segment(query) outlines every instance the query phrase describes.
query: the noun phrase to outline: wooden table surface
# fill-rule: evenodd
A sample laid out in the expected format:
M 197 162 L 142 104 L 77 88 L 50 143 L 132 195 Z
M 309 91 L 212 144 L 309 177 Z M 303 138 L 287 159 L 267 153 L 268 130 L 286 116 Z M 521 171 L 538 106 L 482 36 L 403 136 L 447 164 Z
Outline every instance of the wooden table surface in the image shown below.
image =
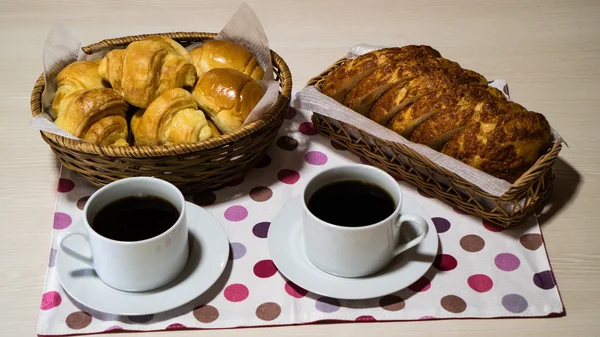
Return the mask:
M 210 331 L 187 331 L 139 334 L 143 336 L 260 336 L 265 334 L 283 336 L 311 335 L 380 336 L 599 336 L 600 328 L 600 178 L 600 1 L 534 0 L 495 1 L 481 0 L 369 0 L 253 1 L 248 2 L 262 21 L 272 48 L 284 58 L 292 70 L 296 90 L 300 89 L 312 75 L 317 74 L 342 55 L 347 47 L 359 43 L 382 45 L 427 44 L 435 47 L 445 56 L 490 78 L 503 78 L 509 81 L 512 98 L 531 110 L 542 112 L 568 143 L 555 166 L 556 180 L 547 213 L 540 217 L 549 255 L 567 311 L 567 317 L 539 319 L 465 320 L 358 324 L 340 324 Z M 33 336 L 35 332 L 49 249 L 58 170 L 57 161 L 38 133 L 29 127 L 30 115 L 29 99 L 32 86 L 42 70 L 42 52 L 45 39 L 54 23 L 63 22 L 77 31 L 85 45 L 105 38 L 152 32 L 183 31 L 219 31 L 239 5 L 239 1 L 160 0 L 107 1 L 65 0 L 59 1 L 0 0 L 0 150 L 2 155 L 0 162 L 0 227 L 0 336 Z

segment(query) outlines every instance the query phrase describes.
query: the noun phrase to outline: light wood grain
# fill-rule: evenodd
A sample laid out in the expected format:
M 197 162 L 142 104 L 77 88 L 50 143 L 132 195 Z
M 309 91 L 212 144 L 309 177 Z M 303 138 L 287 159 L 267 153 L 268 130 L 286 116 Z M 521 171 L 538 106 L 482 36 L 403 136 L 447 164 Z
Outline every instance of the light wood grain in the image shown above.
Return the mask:
M 264 25 L 272 47 L 286 60 L 292 71 L 296 89 L 341 56 L 347 47 L 362 42 L 381 45 L 428 44 L 440 50 L 443 55 L 490 78 L 503 78 L 509 81 L 512 97 L 531 110 L 542 112 L 567 141 L 570 147 L 563 150 L 556 166 L 556 187 L 550 200 L 550 212 L 541 217 L 546 244 L 567 311 L 567 317 L 552 319 L 476 320 L 322 325 L 212 331 L 188 331 L 142 334 L 138 336 L 298 336 L 302 335 L 389 336 L 597 336 L 600 330 L 600 244 L 600 110 L 600 2 L 555 0 L 506 1 L 468 0 L 294 1 L 248 1 Z M 34 336 L 48 257 L 58 166 L 48 147 L 28 125 L 30 118 L 29 97 L 32 86 L 42 69 L 42 49 L 46 36 L 55 22 L 64 22 L 76 30 L 86 44 L 105 38 L 152 32 L 181 31 L 219 31 L 241 2 L 232 0 L 209 1 L 182 0 L 176 1 L 140 0 L 126 2 L 73 0 L 53 1 L 2 0 L 0 4 L 0 154 L 0 208 L 2 212 L 0 219 L 0 336 Z

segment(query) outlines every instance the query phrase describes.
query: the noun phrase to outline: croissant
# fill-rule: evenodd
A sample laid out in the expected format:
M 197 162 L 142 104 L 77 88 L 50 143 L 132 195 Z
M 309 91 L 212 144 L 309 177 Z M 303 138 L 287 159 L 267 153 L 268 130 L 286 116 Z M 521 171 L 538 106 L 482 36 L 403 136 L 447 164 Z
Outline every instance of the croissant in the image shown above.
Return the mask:
M 98 73 L 98 68 L 100 61 L 77 61 L 68 65 L 59 72 L 56 77 L 56 82 L 57 88 L 55 97 L 52 104 L 52 115 L 54 119 L 56 119 L 66 96 L 82 90 L 108 87 L 108 83 L 104 82 Z
M 445 59 L 428 47 L 419 47 L 422 53 L 414 52 L 414 46 L 390 48 L 368 53 L 345 63 L 325 77 L 320 85 L 321 91 L 345 105 L 396 132 L 412 142 L 423 144 L 494 176 L 512 182 L 523 174 L 547 148 L 551 140 L 551 128 L 544 116 L 538 113 L 529 111 L 520 105 L 507 100 L 501 91 L 488 86 L 485 78 L 475 72 L 462 68 L 456 63 Z M 399 56 L 405 47 L 412 52 L 405 51 L 405 56 Z
M 98 69 L 100 76 L 110 82 L 112 88 L 120 92 L 129 103 L 137 107 L 145 108 L 160 95 L 168 90 L 175 88 L 192 87 L 196 81 L 196 71 L 189 53 L 178 43 L 170 38 L 159 36 L 153 36 L 144 40 L 134 42 L 128 45 L 126 49 L 117 49 L 110 52 L 100 62 Z
M 193 49 L 189 52 L 197 71 L 198 78 L 208 71 L 215 68 L 229 68 L 237 70 L 247 75 L 256 80 L 262 80 L 265 71 L 260 67 L 257 60 L 254 56 L 248 49 L 241 45 L 230 41 L 222 40 L 209 40 L 200 46 Z
M 131 127 L 135 141 L 135 145 L 141 146 L 146 145 L 159 145 L 178 144 L 199 142 L 210 138 L 217 137 L 221 134 L 206 118 L 203 112 L 199 110 L 194 97 L 186 90 L 179 88 L 175 88 L 165 92 L 149 105 L 147 109 L 141 109 L 136 112 L 131 121 Z
M 217 68 L 209 71 L 202 76 L 194 89 L 193 94 L 200 109 L 206 112 L 209 117 L 215 124 L 219 130 L 225 134 L 232 132 L 242 127 L 244 122 L 250 113 L 265 94 L 265 90 L 259 83 L 248 76 L 236 70 L 224 68 Z
M 126 118 L 126 111 L 129 106 L 120 94 L 112 88 L 98 88 L 96 89 L 85 89 L 66 96 L 62 100 L 55 124 L 76 137 L 86 140 L 98 145 L 129 146 L 127 141 L 128 133 L 128 128 Z

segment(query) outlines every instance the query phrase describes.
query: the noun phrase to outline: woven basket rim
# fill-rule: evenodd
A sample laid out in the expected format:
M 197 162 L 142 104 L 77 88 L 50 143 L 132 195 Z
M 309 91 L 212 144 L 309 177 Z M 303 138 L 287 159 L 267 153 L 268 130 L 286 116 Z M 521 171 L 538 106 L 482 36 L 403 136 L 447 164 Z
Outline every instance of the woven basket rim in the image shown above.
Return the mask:
M 274 51 L 270 49 L 272 65 L 277 67 L 281 74 L 279 81 L 281 88 L 277 100 L 260 119 L 248 124 L 233 132 L 219 137 L 192 144 L 183 144 L 121 147 L 96 145 L 82 140 L 76 140 L 47 132 L 41 131 L 42 136 L 46 142 L 50 141 L 56 143 L 62 147 L 82 153 L 99 155 L 118 158 L 123 157 L 161 157 L 191 153 L 219 147 L 232 146 L 240 139 L 259 131 L 284 113 L 285 107 L 291 98 L 292 82 L 292 76 L 289 68 L 283 59 Z M 198 32 L 173 32 L 169 33 L 157 33 L 133 35 L 117 38 L 104 39 L 98 42 L 81 48 L 84 53 L 89 55 L 107 48 L 113 48 L 127 45 L 132 42 L 141 40 L 151 36 L 165 36 L 180 41 L 184 41 L 188 39 L 196 41 L 212 39 L 218 35 L 216 33 Z M 41 98 L 45 84 L 43 72 L 36 82 L 31 94 L 31 110 L 33 118 L 43 112 Z
M 512 183 L 510 188 L 501 196 L 495 196 L 483 190 L 477 186 L 444 167 L 438 165 L 434 163 L 428 158 L 423 156 L 414 150 L 402 144 L 388 141 L 381 139 L 377 136 L 362 130 L 360 131 L 374 138 L 393 145 L 401 147 L 415 157 L 426 162 L 431 166 L 436 167 L 446 174 L 450 178 L 458 181 L 463 185 L 468 185 L 480 195 L 488 198 L 504 200 L 512 200 L 519 196 L 526 188 L 534 182 L 536 178 L 544 172 L 539 169 L 543 164 L 556 158 L 562 147 L 560 140 L 554 142 L 549 145 L 546 151 L 541 155 L 538 158 L 531 167 Z M 311 78 L 307 81 L 306 86 L 314 86 L 318 88 L 319 82 L 327 76 L 332 71 L 340 66 L 349 59 L 343 57 L 335 61 L 335 62 L 319 74 Z M 312 113 L 322 115 L 317 112 Z

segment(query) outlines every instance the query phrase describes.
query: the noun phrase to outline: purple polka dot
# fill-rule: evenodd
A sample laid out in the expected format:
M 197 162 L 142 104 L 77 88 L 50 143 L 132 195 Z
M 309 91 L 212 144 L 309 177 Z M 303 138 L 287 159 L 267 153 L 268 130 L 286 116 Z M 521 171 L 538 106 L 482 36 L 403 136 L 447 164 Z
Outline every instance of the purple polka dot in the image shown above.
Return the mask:
M 61 178 L 59 180 L 57 191 L 63 193 L 69 192 L 70 191 L 74 189 L 75 185 L 73 181 L 69 179 Z
M 319 151 L 310 151 L 306 153 L 304 158 L 306 162 L 312 165 L 323 165 L 328 162 L 328 157 L 323 153 Z
M 231 258 L 234 260 L 241 258 L 246 254 L 247 250 L 245 246 L 241 243 L 237 242 L 233 242 L 230 244 L 231 248 Z
M 447 219 L 439 217 L 433 217 L 432 220 L 435 226 L 438 233 L 444 233 L 448 231 L 450 229 L 451 225 L 449 221 Z
M 507 294 L 502 299 L 502 304 L 505 309 L 512 313 L 521 313 L 527 309 L 528 304 L 525 298 L 520 295 L 516 294 Z
M 366 159 L 362 157 L 361 156 L 360 161 L 361 163 L 367 165 L 372 166 L 372 164 Z
M 258 223 L 253 227 L 252 231 L 255 236 L 259 238 L 267 238 L 270 225 L 270 222 L 261 222 L 259 223 Z
M 542 289 L 547 290 L 551 289 L 555 287 L 555 282 L 551 271 L 547 270 L 539 273 L 534 274 L 533 279 L 534 284 L 538 287 Z
M 325 297 L 321 297 L 316 301 L 315 305 L 316 309 L 321 312 L 327 313 L 331 313 L 335 312 L 340 309 L 340 304 L 339 300 L 333 298 Z
M 457 213 L 463 215 L 467 215 L 467 213 L 462 211 L 459 209 L 455 207 L 453 207 L 453 210 Z
M 426 198 L 433 198 L 432 196 L 428 194 L 424 191 L 420 189 L 417 189 L 418 194 Z
M 116 326 L 112 326 L 104 330 L 104 332 L 114 331 L 123 330 L 125 330 L 122 327 L 118 326 L 114 325 Z
M 60 212 L 55 212 L 54 217 L 53 228 L 59 230 L 64 229 L 70 226 L 72 222 L 71 218 L 68 214 Z
M 53 267 L 55 266 L 56 256 L 57 250 L 55 249 L 51 249 L 50 252 L 48 267 L 52 268 Z
M 153 319 L 154 315 L 152 314 L 148 314 L 150 315 L 129 316 L 128 315 L 128 319 L 132 322 L 137 323 L 144 323 L 148 322 Z
M 300 174 L 296 171 L 288 169 L 283 169 L 279 171 L 277 175 L 278 179 L 279 180 L 284 183 L 287 184 L 291 185 L 296 183 L 300 178 Z
M 224 217 L 228 220 L 234 222 L 238 222 L 243 220 L 248 216 L 248 212 L 246 208 L 242 206 L 238 205 L 228 207 L 224 213 Z
M 495 265 L 501 270 L 506 271 L 512 271 L 517 269 L 520 265 L 520 261 L 518 257 L 512 254 L 508 253 L 501 253 L 496 256 L 494 260 Z

